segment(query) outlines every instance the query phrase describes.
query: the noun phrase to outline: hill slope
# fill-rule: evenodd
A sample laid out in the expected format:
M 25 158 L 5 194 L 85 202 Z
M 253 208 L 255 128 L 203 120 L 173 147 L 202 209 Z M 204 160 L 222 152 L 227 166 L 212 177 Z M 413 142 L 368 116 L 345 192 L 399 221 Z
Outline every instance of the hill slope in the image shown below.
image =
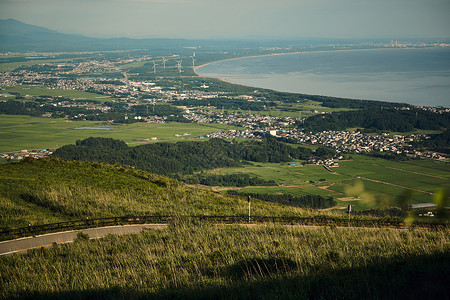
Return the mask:
M 449 230 L 421 230 L 407 231 L 367 228 L 312 228 L 276 225 L 252 226 L 227 225 L 215 226 L 208 224 L 176 223 L 163 230 L 146 231 L 139 234 L 120 236 L 109 236 L 101 239 L 88 241 L 80 239 L 74 243 L 34 250 L 24 254 L 0 257 L 2 268 L 0 298 L 5 299 L 342 299 L 448 299 L 450 270 Z
M 247 201 L 243 198 L 218 194 L 191 187 L 169 178 L 122 166 L 99 163 L 68 161 L 56 158 L 49 159 L 28 160 L 0 165 L 0 229 L 11 228 L 77 219 L 131 215 L 174 214 L 241 215 L 247 213 Z M 265 215 L 302 214 L 302 210 L 255 200 L 253 210 L 255 214 Z

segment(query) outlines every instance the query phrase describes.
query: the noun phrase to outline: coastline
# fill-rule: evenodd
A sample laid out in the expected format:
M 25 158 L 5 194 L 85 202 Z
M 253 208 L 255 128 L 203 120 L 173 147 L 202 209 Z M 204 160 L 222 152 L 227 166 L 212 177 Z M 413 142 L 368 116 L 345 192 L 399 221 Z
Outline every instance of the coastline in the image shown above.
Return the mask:
M 291 55 L 307 53 L 320 53 L 333 52 L 356 51 L 370 51 L 377 50 L 396 49 L 394 48 L 370 48 L 366 49 L 346 49 L 324 50 L 303 51 L 289 52 L 275 53 L 256 55 L 245 56 L 232 58 L 223 59 L 206 63 L 193 68 L 193 72 L 199 77 L 204 77 L 211 78 L 200 74 L 196 70 L 198 69 L 211 64 L 220 62 L 236 60 L 243 59 L 252 58 L 265 57 L 285 55 Z M 258 89 L 262 89 L 257 87 L 256 87 L 239 83 L 233 82 L 224 78 L 219 78 L 211 77 L 213 78 L 229 84 L 236 85 Z M 416 48 L 410 48 L 413 49 L 418 49 Z M 268 88 L 263 88 L 266 89 Z
M 206 63 L 198 66 L 194 66 L 193 70 L 196 75 L 200 77 L 208 77 L 202 75 L 197 72 L 197 68 L 198 69 L 211 64 L 221 62 L 235 60 L 251 58 L 265 57 L 285 55 L 291 55 L 309 53 L 322 53 L 339 52 L 362 51 L 388 50 L 397 49 L 403 49 L 401 50 L 410 49 L 420 49 L 418 48 L 369 48 L 365 49 L 345 49 L 323 50 L 304 51 L 288 52 L 275 53 L 255 55 L 246 56 L 231 58 L 223 59 Z M 232 82 L 227 81 L 220 78 L 216 78 L 225 82 L 232 83 Z M 241 85 L 237 83 L 233 83 L 233 84 Z
M 423 104 L 412 97 L 413 100 L 405 102 L 405 99 L 399 97 L 395 98 L 397 95 L 393 94 L 394 98 L 390 98 L 391 94 L 385 97 L 376 95 L 372 93 L 372 95 L 368 94 L 364 96 L 358 95 L 346 95 L 332 92 L 331 90 L 319 92 L 283 89 L 268 85 L 258 85 L 254 81 L 253 83 L 249 82 L 246 83 L 234 82 L 232 78 L 228 79 L 227 78 L 203 75 L 199 72 L 199 69 L 214 63 L 250 58 L 268 57 L 286 55 L 293 55 L 313 53 L 327 53 L 350 52 L 386 51 L 399 51 L 412 50 L 439 49 L 443 47 L 421 47 L 399 48 L 384 47 L 361 49 L 341 49 L 319 50 L 306 51 L 286 52 L 265 54 L 228 58 L 210 62 L 194 67 L 193 70 L 196 76 L 207 78 L 211 78 L 222 81 L 222 82 L 234 85 L 257 89 L 263 89 L 290 93 L 310 95 L 320 95 L 330 97 L 365 100 L 370 101 L 388 102 L 405 104 L 406 103 L 413 106 L 448 107 L 445 103 L 442 105 L 442 95 L 438 94 L 437 100 L 433 103 Z M 225 74 L 221 76 L 226 76 Z

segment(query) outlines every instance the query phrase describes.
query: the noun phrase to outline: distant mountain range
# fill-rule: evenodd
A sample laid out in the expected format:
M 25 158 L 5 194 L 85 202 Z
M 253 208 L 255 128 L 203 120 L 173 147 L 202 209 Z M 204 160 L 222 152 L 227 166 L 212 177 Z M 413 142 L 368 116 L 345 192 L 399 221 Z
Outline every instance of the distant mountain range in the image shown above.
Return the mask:
M 192 46 L 193 41 L 180 39 L 166 39 L 162 38 L 146 39 L 114 38 L 105 39 L 99 38 L 92 38 L 80 35 L 72 34 L 65 34 L 42 27 L 23 23 L 14 19 L 7 19 L 5 20 L 0 20 L 0 51 L 62 51 L 84 51 L 107 50 L 151 49 L 171 49 L 181 47 Z
M 337 39 L 315 38 L 281 39 L 248 39 L 244 40 L 240 39 L 234 40 L 201 40 L 158 38 L 135 39 L 131 38 L 94 38 L 76 34 L 65 34 L 39 26 L 27 24 L 11 18 L 4 20 L 0 20 L 0 52 L 21 52 L 26 51 L 49 52 L 105 51 L 112 50 L 122 50 L 145 49 L 158 50 L 162 53 L 168 54 L 168 50 L 172 50 L 197 46 L 201 46 L 203 49 L 232 51 L 238 49 L 250 48 L 253 49 L 278 47 L 284 48 L 301 47 L 309 47 L 313 45 L 346 44 L 356 44 L 378 42 L 389 43 L 392 39 Z M 417 41 L 425 42 L 429 39 L 417 39 Z M 398 41 L 406 40 L 408 39 L 398 39 Z

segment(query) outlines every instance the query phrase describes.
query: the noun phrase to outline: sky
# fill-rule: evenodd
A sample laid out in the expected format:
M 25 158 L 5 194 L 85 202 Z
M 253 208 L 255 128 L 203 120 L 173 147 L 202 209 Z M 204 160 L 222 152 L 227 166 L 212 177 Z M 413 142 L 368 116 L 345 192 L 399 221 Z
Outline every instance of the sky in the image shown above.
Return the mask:
M 159 37 L 176 38 L 308 38 L 314 37 L 335 38 L 450 38 L 450 0 L 0 0 L 0 19 L 13 18 L 26 23 L 41 26 L 64 33 L 74 33 L 94 37 L 120 37 L 143 38 Z

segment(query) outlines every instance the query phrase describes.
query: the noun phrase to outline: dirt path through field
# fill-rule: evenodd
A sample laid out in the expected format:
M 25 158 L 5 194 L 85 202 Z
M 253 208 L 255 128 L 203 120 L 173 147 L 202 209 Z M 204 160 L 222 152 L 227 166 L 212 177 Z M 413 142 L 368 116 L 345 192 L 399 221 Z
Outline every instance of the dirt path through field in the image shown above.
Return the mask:
M 356 175 L 349 174 L 340 172 L 335 172 L 338 174 L 349 176 L 360 179 L 370 181 L 387 185 L 397 187 L 414 191 L 431 195 L 435 195 L 435 193 L 430 192 L 417 189 L 403 186 L 391 183 L 373 179 Z
M 439 176 L 427 174 L 413 171 L 402 169 L 387 166 L 383 166 L 378 164 L 373 164 L 371 165 L 379 166 L 390 169 L 406 172 L 421 175 L 436 178 L 440 179 L 449 180 L 449 178 L 447 178 Z
M 332 185 L 326 186 L 316 186 L 317 188 L 328 191 L 332 193 L 340 194 L 344 194 L 343 193 L 336 191 L 328 189 L 330 188 L 330 187 L 335 185 L 335 183 L 330 184 Z
M 412 188 L 399 185 L 390 183 L 389 182 L 385 182 L 378 180 L 358 176 L 358 178 L 365 180 L 374 182 L 379 183 L 396 187 L 400 187 L 400 188 L 412 190 L 418 192 L 425 193 L 431 195 L 435 195 L 435 194 L 430 192 L 417 189 Z

